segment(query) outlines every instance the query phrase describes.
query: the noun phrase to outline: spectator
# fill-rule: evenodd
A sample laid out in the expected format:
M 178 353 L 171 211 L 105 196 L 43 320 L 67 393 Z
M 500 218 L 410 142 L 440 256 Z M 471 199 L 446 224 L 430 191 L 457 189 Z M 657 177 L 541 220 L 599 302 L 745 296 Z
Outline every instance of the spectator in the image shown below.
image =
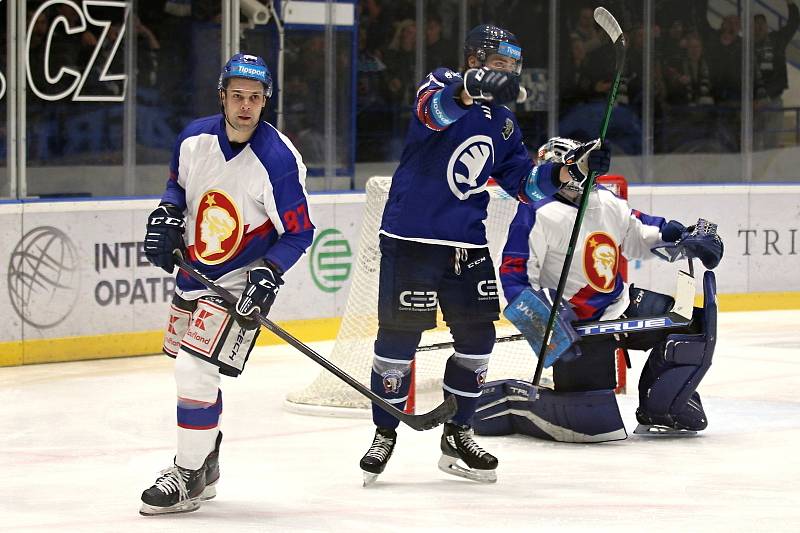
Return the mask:
M 592 81 L 589 74 L 587 56 L 583 41 L 573 37 L 570 41 L 570 58 L 569 63 L 564 65 L 560 70 L 559 92 L 560 96 L 560 108 L 563 113 L 576 105 L 587 101 L 593 96 Z
M 579 11 L 578 19 L 570 29 L 570 37 L 578 39 L 582 41 L 585 50 L 587 54 L 591 54 L 595 50 L 603 44 L 603 35 L 599 27 L 594 20 L 593 9 L 589 7 L 582 7 Z
M 425 73 L 429 72 L 440 66 L 446 66 L 454 70 L 458 70 L 458 48 L 452 41 L 445 39 L 442 34 L 443 27 L 441 17 L 435 13 L 431 13 L 426 17 L 425 36 L 426 40 L 425 61 Z
M 413 89 L 418 81 L 415 75 L 416 41 L 416 22 L 411 19 L 404 19 L 397 23 L 394 36 L 385 55 L 386 62 L 389 73 L 388 87 L 392 101 L 411 104 Z
M 754 116 L 754 149 L 760 149 L 778 147 L 778 135 L 782 127 L 783 92 L 788 87 L 785 49 L 800 25 L 800 11 L 792 0 L 787 0 L 789 18 L 785 26 L 777 30 L 769 31 L 766 18 L 762 13 L 754 16 L 754 104 L 756 112 Z

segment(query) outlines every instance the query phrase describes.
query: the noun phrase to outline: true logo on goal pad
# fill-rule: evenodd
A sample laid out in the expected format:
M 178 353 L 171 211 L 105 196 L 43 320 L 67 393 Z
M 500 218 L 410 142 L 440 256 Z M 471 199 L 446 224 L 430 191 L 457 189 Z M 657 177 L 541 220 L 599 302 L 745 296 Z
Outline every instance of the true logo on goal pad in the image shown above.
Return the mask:
M 309 264 L 313 281 L 320 290 L 331 293 L 340 290 L 350 276 L 352 269 L 352 250 L 348 240 L 338 229 L 330 228 L 319 233 L 311 247 Z

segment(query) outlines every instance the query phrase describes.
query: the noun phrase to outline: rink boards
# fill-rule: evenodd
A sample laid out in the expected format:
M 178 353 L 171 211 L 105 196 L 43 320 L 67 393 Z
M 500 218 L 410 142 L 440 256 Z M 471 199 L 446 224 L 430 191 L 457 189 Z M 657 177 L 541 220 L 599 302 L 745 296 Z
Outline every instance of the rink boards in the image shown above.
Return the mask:
M 140 247 L 147 215 L 157 203 L 156 199 L 93 201 L 0 203 L 0 324 L 0 366 L 42 362 L 157 353 L 160 349 L 161 332 L 174 282 L 173 277 L 147 263 Z M 725 245 L 725 256 L 717 271 L 721 308 L 727 310 L 800 308 L 800 185 L 718 185 L 710 186 L 630 186 L 629 201 L 637 210 L 690 224 L 701 217 L 717 223 Z M 286 281 L 271 315 L 297 336 L 310 341 L 334 337 L 355 269 L 364 194 L 312 194 L 310 207 L 317 230 L 312 248 L 286 276 Z M 674 289 L 676 266 L 655 260 L 629 263 L 629 277 L 635 284 L 671 294 Z M 261 340 L 270 343 L 273 338 L 265 332 Z

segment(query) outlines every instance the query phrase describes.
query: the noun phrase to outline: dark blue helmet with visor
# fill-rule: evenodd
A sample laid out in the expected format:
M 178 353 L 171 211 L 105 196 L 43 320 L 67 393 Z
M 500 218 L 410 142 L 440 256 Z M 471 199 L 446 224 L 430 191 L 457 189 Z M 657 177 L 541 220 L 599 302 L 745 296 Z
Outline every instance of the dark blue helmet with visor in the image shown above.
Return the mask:
M 239 78 L 250 79 L 261 82 L 264 88 L 265 97 L 270 98 L 272 94 L 273 82 L 270 72 L 265 62 L 261 57 L 253 55 L 241 53 L 237 53 L 228 60 L 221 71 L 218 83 L 218 90 L 224 90 L 227 86 L 227 81 L 231 78 Z
M 466 65 L 469 56 L 474 55 L 483 66 L 490 55 L 497 54 L 515 60 L 514 73 L 520 75 L 522 67 L 522 49 L 517 38 L 512 32 L 492 25 L 482 24 L 471 29 L 466 36 L 464 44 L 464 55 Z

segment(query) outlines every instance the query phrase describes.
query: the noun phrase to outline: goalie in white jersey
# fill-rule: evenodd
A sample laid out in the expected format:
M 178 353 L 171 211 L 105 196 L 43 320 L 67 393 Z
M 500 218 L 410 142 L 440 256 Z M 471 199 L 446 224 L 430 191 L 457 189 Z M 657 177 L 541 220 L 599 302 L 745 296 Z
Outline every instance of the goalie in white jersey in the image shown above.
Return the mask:
M 242 372 L 260 329 L 252 313 L 267 314 L 275 300 L 284 273 L 295 264 L 312 242 L 314 227 L 310 219 L 305 185 L 306 169 L 301 157 L 288 138 L 261 118 L 272 91 L 272 77 L 262 57 L 237 53 L 224 65 L 218 81 L 218 95 L 222 113 L 193 121 L 178 137 L 170 167 L 170 176 L 159 207 L 148 217 L 145 251 L 148 261 L 172 274 L 175 268 L 173 252 L 179 250 L 191 265 L 229 291 L 240 296 L 234 309 L 183 272 L 179 272 L 164 339 L 164 352 L 175 358 L 178 438 L 174 466 L 163 471 L 153 486 L 143 492 L 141 514 L 148 515 L 191 511 L 216 494 L 214 486 L 219 477 L 219 451 L 222 435 L 218 428 L 222 405 L 220 374 L 236 377 Z
M 627 438 L 612 390 L 616 387 L 615 352 L 618 347 L 651 351 L 639 383 L 639 406 L 636 413 L 642 431 L 695 432 L 706 428 L 707 421 L 696 387 L 710 366 L 716 334 L 715 280 L 712 272 L 706 272 L 704 308 L 695 308 L 691 325 L 685 328 L 632 334 L 617 339 L 614 335 L 578 337 L 571 323 L 664 315 L 673 309 L 674 298 L 626 284 L 619 270 L 622 255 L 629 259 L 647 259 L 654 247 L 674 242 L 710 269 L 717 266 L 724 249 L 719 236 L 631 209 L 627 202 L 601 186 L 596 186 L 590 194 L 564 291 L 556 326 L 568 336 L 570 347 L 553 365 L 554 390 L 540 389 L 534 395 L 529 383 L 513 380 L 486 384 L 475 419 L 476 434 L 524 433 L 551 440 L 575 442 L 596 442 Z M 509 307 L 528 290 L 545 311 L 539 318 L 545 324 L 556 292 L 583 188 L 577 181 L 567 184 L 554 196 L 529 205 L 521 204 L 511 225 L 502 258 L 500 278 Z M 552 138 L 537 151 L 539 160 L 569 162 L 578 155 L 582 145 L 569 139 Z M 529 341 L 539 349 L 541 334 Z

